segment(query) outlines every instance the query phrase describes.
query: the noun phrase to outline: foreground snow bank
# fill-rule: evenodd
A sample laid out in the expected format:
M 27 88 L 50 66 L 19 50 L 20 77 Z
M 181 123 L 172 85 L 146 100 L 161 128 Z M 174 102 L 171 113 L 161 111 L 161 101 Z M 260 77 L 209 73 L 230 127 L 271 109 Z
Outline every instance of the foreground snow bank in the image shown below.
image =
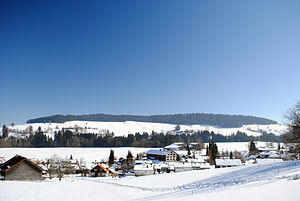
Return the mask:
M 60 182 L 56 180 L 50 180 L 35 182 L 0 181 L 0 201 L 19 201 L 23 200 L 30 201 L 67 201 L 96 200 L 146 200 L 202 200 L 243 201 L 257 200 L 288 201 L 294 201 L 299 200 L 300 192 L 298 189 L 300 185 L 300 180 L 294 180 L 294 178 L 298 178 L 300 174 L 300 161 L 294 162 L 283 162 L 272 164 L 266 164 L 246 166 L 232 168 L 208 170 L 202 170 L 170 174 L 139 177 L 129 177 L 112 179 L 102 178 L 68 177 L 64 179 Z

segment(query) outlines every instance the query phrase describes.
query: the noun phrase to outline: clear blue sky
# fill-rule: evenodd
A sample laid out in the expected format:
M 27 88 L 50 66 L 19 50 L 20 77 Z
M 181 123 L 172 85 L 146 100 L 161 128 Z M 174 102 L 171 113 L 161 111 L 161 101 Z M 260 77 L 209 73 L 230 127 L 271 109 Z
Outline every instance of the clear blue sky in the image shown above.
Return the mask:
M 239 1 L 192 1 L 162 0 L 145 1 L 141 0 L 131 1 L 69 1 L 53 0 L 21 1 L 0 1 L 0 124 L 25 123 L 27 119 L 56 114 L 79 114 L 100 113 L 123 114 L 159 114 L 201 112 L 251 115 L 269 118 L 281 122 L 283 113 L 300 99 L 300 0 Z

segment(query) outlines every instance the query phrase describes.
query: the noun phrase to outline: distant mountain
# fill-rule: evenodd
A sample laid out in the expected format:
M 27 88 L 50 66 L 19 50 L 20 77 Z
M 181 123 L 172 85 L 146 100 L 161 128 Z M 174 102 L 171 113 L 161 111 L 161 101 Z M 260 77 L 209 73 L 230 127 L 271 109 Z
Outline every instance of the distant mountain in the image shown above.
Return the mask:
M 145 116 L 141 115 L 123 115 L 101 114 L 77 115 L 55 115 L 46 117 L 42 117 L 28 120 L 27 123 L 43 123 L 47 122 L 58 123 L 63 123 L 67 121 L 89 121 L 112 122 L 136 121 L 143 122 L 166 123 L 172 124 L 191 125 L 197 124 L 206 125 L 217 126 L 225 128 L 235 128 L 243 126 L 241 125 L 257 124 L 262 125 L 277 124 L 277 122 L 269 119 L 251 116 L 237 115 L 218 114 L 196 113 L 190 113 L 188 114 L 178 114 L 156 115 Z

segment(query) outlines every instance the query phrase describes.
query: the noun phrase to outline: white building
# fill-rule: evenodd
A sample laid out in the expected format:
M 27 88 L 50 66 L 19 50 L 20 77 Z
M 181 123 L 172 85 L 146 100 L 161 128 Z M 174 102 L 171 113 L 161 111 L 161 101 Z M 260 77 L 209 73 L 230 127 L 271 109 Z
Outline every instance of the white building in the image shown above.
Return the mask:
M 217 159 L 216 158 L 215 163 L 216 168 L 220 168 L 229 167 L 241 166 L 242 164 L 241 160 L 239 159 Z

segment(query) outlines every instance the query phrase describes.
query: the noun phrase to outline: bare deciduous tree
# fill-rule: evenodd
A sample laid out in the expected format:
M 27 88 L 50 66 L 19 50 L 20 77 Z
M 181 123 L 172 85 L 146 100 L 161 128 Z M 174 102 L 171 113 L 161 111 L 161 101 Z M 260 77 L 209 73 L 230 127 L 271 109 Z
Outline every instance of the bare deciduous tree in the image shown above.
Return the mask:
M 56 175 L 59 179 L 60 182 L 63 177 L 65 172 L 65 170 L 63 166 L 63 159 L 59 158 L 55 153 L 50 159 L 47 159 L 46 166 L 49 177 L 51 179 Z
M 300 101 L 299 101 L 290 109 L 289 109 L 285 116 L 285 119 L 288 121 L 289 133 L 288 133 L 284 136 L 284 140 L 287 145 L 289 148 L 290 152 L 295 152 L 299 153 L 300 151 Z

